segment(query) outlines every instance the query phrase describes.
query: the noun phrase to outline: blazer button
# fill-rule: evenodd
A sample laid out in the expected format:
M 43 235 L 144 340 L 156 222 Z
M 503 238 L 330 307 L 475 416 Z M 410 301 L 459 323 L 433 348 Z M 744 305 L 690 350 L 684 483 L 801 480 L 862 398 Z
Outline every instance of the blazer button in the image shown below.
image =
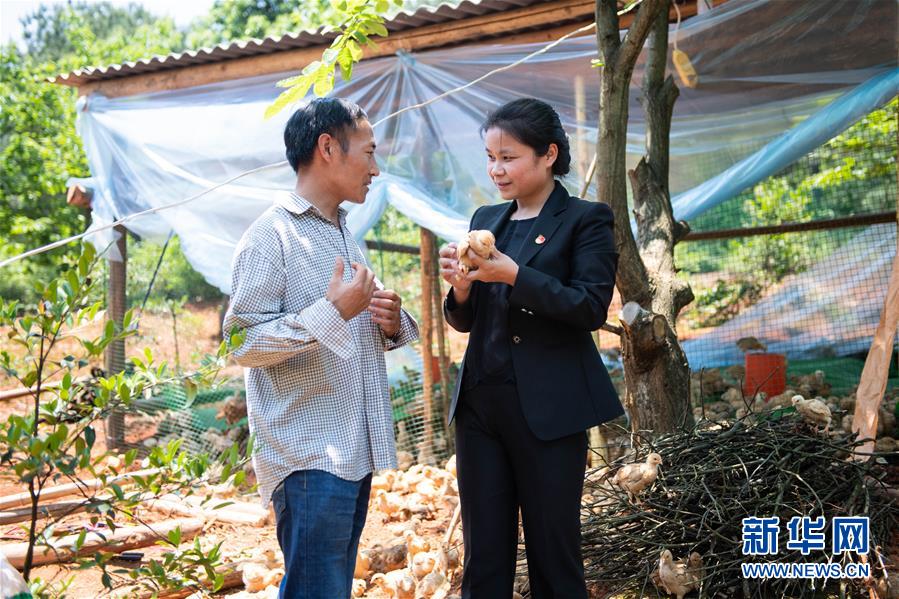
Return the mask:
M 521 339 L 518 335 L 512 337 L 512 340 L 514 344 L 519 344 L 521 343 Z

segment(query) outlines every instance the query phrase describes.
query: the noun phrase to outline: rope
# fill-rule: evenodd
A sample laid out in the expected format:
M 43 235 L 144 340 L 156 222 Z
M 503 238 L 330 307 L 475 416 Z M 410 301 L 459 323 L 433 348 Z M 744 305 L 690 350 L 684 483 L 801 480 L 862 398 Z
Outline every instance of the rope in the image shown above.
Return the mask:
M 109 224 L 35 248 L 4 260 L 0 264 L 1 269 L 22 259 L 43 253 L 79 240 L 89 235 L 111 229 L 141 217 L 153 214 L 189 203 L 211 192 L 246 176 L 267 170 L 282 167 L 288 164 L 286 160 L 248 170 L 187 198 L 126 216 Z M 586 32 L 596 27 L 595 21 L 567 34 L 536 51 L 512 63 L 493 70 L 466 84 L 443 93 L 427 101 L 401 109 L 390 114 L 373 124 L 375 127 L 410 110 L 422 108 L 432 103 L 463 90 L 496 74 L 513 68 L 536 56 L 546 52 L 576 34 Z M 631 11 L 643 1 L 637 0 L 616 13 L 621 16 Z
M 134 324 L 139 324 L 139 320 L 142 316 L 146 305 L 152 290 L 168 246 L 173 236 L 174 231 L 170 231 L 170 232 L 161 250 L 157 263 L 140 307 L 140 315 L 137 322 Z
M 673 34 L 673 49 L 675 50 L 679 49 L 677 45 L 679 28 L 681 23 L 681 13 L 678 4 L 677 0 L 673 0 L 672 4 L 673 4 L 677 17 L 675 27 Z

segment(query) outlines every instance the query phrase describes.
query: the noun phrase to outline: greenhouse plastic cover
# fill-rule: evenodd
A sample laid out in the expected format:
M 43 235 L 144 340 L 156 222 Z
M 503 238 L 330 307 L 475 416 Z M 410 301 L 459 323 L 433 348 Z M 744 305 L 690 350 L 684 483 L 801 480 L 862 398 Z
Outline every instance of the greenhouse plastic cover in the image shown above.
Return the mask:
M 895 42 L 896 0 L 733 0 L 671 28 L 670 42 L 688 53 L 701 81 L 694 90 L 682 86 L 675 106 L 671 135 L 671 187 L 676 215 L 693 217 L 779 170 L 891 98 L 897 89 Z M 375 127 L 381 176 L 375 180 L 364 206 L 350 206 L 349 227 L 360 240 L 374 224 L 388 204 L 445 239 L 457 239 L 466 231 L 469 217 L 478 206 L 498 200 L 486 173 L 480 123 L 490 110 L 515 97 L 536 96 L 556 107 L 570 136 L 575 164 L 565 182 L 571 191 L 579 190 L 596 142 L 599 73 L 589 64 L 596 56 L 594 36 L 569 39 L 539 56 L 420 109 L 410 110 Z M 95 94 L 79 100 L 78 125 L 92 172 L 94 228 L 140 211 L 180 201 L 248 170 L 284 161 L 283 128 L 291 110 L 265 121 L 262 114 L 282 90 L 273 84 L 292 72 L 143 95 L 111 99 Z M 294 186 L 295 174 L 283 164 L 239 179 L 184 205 L 127 222 L 127 227 L 141 237 L 162 241 L 173 229 L 189 262 L 210 282 L 229 294 L 231 257 L 237 241 L 252 221 Z M 424 101 L 534 52 L 544 44 L 507 45 L 484 43 L 369 60 L 357 65 L 351 81 L 338 84 L 333 94 L 358 101 L 374 123 L 401 108 Z M 632 82 L 628 142 L 628 165 L 635 165 L 643 150 L 644 123 L 638 97 L 642 73 L 642 57 Z M 94 236 L 98 247 L 108 246 L 109 232 Z

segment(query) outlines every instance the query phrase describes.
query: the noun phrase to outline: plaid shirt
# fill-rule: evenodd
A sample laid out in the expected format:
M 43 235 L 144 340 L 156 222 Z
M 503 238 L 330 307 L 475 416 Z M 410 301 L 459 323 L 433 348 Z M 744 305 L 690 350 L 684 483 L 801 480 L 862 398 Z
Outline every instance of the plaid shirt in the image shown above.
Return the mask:
M 356 481 L 376 470 L 397 467 L 392 412 L 388 393 L 384 352 L 413 341 L 419 335 L 416 322 L 404 309 L 399 332 L 392 339 L 386 338 L 367 310 L 346 322 L 325 296 L 338 254 L 345 259 L 344 280 L 349 281 L 354 273 L 348 262 L 365 263 L 365 258 L 345 224 L 346 210 L 339 208 L 339 226 L 325 218 L 314 206 L 294 193 L 278 202 L 253 223 L 238 244 L 233 263 L 231 301 L 223 329 L 246 328 L 246 341 L 235 353 L 236 362 L 245 367 L 249 427 L 255 438 L 254 466 L 263 503 L 267 505 L 275 488 L 293 471 L 313 469 L 326 471 L 346 480 Z

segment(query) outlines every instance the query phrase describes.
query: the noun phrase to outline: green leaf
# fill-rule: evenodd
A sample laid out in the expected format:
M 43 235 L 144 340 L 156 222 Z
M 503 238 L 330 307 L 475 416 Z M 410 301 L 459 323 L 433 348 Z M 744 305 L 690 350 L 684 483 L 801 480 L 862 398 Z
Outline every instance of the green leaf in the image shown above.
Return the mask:
M 326 65 L 322 65 L 322 67 L 316 75 L 313 91 L 316 96 L 322 97 L 328 94 L 333 89 L 334 83 L 333 67 Z
M 298 100 L 302 99 L 307 93 L 313 82 L 312 78 L 304 75 L 300 83 L 280 94 L 273 104 L 268 107 L 264 114 L 264 119 L 269 119 L 289 105 Z
M 357 62 L 361 60 L 363 56 L 363 50 L 359 45 L 354 39 L 350 39 L 345 46 L 349 51 L 353 60 Z
M 22 378 L 22 382 L 25 387 L 30 387 L 34 385 L 37 380 L 37 373 L 35 370 L 31 370 Z
M 382 22 L 373 22 L 368 25 L 369 32 L 374 34 L 385 38 L 389 36 L 389 32 Z
M 333 65 L 338 59 L 339 50 L 333 46 L 328 48 L 323 52 L 322 57 L 322 63 L 329 64 Z
M 180 526 L 169 532 L 168 536 L 168 540 L 172 545 L 176 547 L 180 545 L 182 535 Z
M 197 396 L 198 390 L 198 386 L 192 379 L 186 378 L 183 382 L 184 389 L 186 398 L 186 407 L 192 405 Z

